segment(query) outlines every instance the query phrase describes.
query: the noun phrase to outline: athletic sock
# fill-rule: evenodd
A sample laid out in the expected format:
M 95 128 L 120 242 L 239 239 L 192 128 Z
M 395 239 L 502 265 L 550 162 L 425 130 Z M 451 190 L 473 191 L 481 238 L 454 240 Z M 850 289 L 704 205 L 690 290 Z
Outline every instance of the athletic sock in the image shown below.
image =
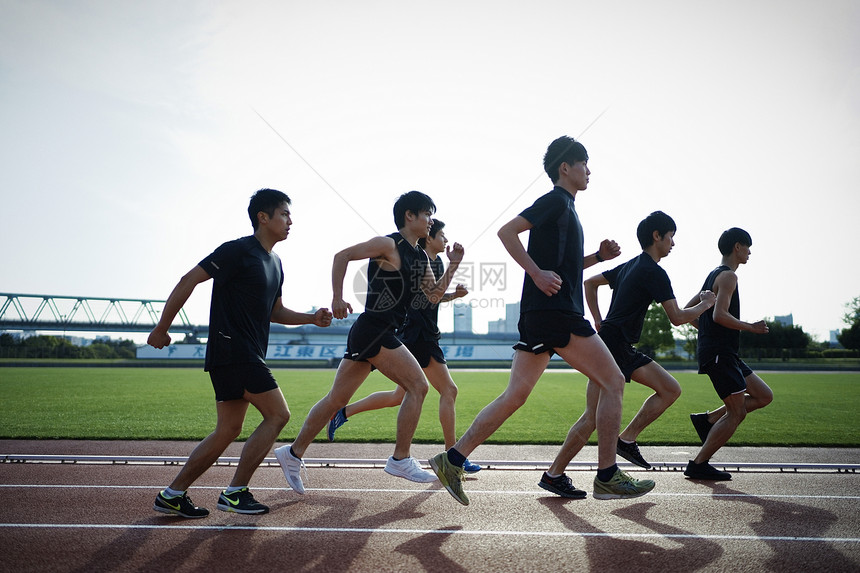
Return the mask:
M 467 458 L 464 456 L 453 447 L 447 451 L 447 455 L 449 462 L 458 467 L 463 467 L 464 464 Z
M 168 487 L 163 490 L 165 497 L 171 497 L 169 498 L 177 497 L 181 496 L 185 494 L 187 490 L 175 490 L 169 487 Z
M 229 486 L 225 491 L 224 489 L 224 493 L 228 495 L 244 489 L 248 486 Z
M 292 447 L 293 446 L 290 446 L 289 453 L 294 457 L 298 459 L 302 459 L 297 455 L 296 455 Z
M 618 468 L 617 464 L 613 464 L 613 465 L 607 468 L 602 469 L 598 469 L 597 474 L 597 479 L 603 482 L 608 482 L 614 475 Z
M 551 479 L 555 479 L 563 475 L 563 474 L 564 473 L 555 475 L 548 472 L 544 472 L 548 478 L 549 477 Z
M 622 439 L 619 436 L 619 440 L 624 443 L 627 444 L 631 444 L 635 443 L 635 440 L 631 441 L 626 440 Z

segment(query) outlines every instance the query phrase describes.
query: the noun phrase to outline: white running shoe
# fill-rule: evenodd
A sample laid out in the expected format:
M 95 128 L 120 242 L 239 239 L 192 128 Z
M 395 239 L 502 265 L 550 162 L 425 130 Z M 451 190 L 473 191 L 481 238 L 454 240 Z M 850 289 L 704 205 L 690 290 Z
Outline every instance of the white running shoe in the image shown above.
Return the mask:
M 413 457 L 408 457 L 398 461 L 394 460 L 393 456 L 388 458 L 384 471 L 393 476 L 404 478 L 411 481 L 422 483 L 428 483 L 437 481 L 437 477 L 434 472 L 423 470 L 420 466 L 417 460 Z
M 305 467 L 303 460 L 294 456 L 290 451 L 290 443 L 281 447 L 274 449 L 274 453 L 289 485 L 297 494 L 304 494 L 305 490 L 302 481 L 301 472 Z

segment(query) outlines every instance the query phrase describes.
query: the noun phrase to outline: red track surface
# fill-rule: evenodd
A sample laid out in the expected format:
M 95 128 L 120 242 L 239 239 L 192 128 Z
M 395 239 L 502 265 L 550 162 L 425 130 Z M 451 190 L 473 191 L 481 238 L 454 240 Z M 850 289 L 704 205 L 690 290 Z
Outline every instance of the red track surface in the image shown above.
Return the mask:
M 686 480 L 680 472 L 646 472 L 658 485 L 653 493 L 631 501 L 563 500 L 538 488 L 539 470 L 484 470 L 466 484 L 472 505 L 461 507 L 437 484 L 417 484 L 389 476 L 380 469 L 308 467 L 309 492 L 303 497 L 288 489 L 279 467 L 260 467 L 251 486 L 256 498 L 273 510 L 263 517 L 228 514 L 215 510 L 217 496 L 235 469 L 216 465 L 189 492 L 196 503 L 213 511 L 202 521 L 174 518 L 151 511 L 154 495 L 174 477 L 178 466 L 17 463 L 0 463 L 0 571 L 396 571 L 694 571 L 860 571 L 860 474 L 739 472 L 731 482 L 711 484 Z M 0 454 L 186 455 L 195 444 L 152 442 L 32 442 L 0 441 Z M 781 461 L 858 463 L 858 450 L 742 449 L 721 451 L 721 461 Z M 314 444 L 306 457 L 385 458 L 390 452 L 390 445 Z M 555 448 L 482 446 L 471 456 L 473 460 L 502 459 L 549 460 Z M 642 448 L 651 461 L 677 461 L 687 455 L 682 448 Z M 570 471 L 574 484 L 590 492 L 593 471 Z M 438 446 L 414 446 L 413 453 L 422 460 L 437 452 Z M 592 448 L 577 459 L 594 460 Z M 240 444 L 226 453 L 238 456 Z

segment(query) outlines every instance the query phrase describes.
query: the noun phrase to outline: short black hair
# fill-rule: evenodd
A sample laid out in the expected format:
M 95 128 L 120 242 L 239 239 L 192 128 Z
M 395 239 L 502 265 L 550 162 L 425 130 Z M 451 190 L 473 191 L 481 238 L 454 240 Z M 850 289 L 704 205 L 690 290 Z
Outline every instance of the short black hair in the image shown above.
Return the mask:
M 673 219 L 668 215 L 661 211 L 655 211 L 640 222 L 637 228 L 637 237 L 643 250 L 654 243 L 653 232 L 656 230 L 661 238 L 671 231 L 677 231 L 676 225 Z
M 393 210 L 395 223 L 398 229 L 404 228 L 405 224 L 406 212 L 409 211 L 416 215 L 424 211 L 429 211 L 431 214 L 436 212 L 436 207 L 432 199 L 427 195 L 418 191 L 413 190 L 401 195 L 395 203 Z
M 429 238 L 435 238 L 438 232 L 445 227 L 445 223 L 438 219 L 434 219 L 429 232 Z M 418 241 L 419 246 L 423 249 L 426 247 L 426 238 L 422 237 Z
M 718 241 L 718 247 L 722 255 L 727 255 L 731 253 L 737 243 L 748 247 L 752 245 L 752 239 L 748 232 L 740 228 L 734 227 L 723 232 Z
M 248 209 L 248 214 L 251 220 L 254 231 L 258 229 L 258 224 L 257 213 L 264 212 L 270 217 L 274 217 L 274 211 L 284 203 L 291 204 L 290 198 L 283 192 L 276 190 L 267 188 L 263 188 L 255 192 L 251 197 Z
M 549 146 L 544 156 L 543 162 L 545 171 L 553 183 L 557 183 L 559 176 L 559 169 L 562 163 L 566 163 L 570 165 L 578 161 L 588 161 L 588 155 L 584 146 L 573 138 L 568 136 L 561 136 L 553 141 Z

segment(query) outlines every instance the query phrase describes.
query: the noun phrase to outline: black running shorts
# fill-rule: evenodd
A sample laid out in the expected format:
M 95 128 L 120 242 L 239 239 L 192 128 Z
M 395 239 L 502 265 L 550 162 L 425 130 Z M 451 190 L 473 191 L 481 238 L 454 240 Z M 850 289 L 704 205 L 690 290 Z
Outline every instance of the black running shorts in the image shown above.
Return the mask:
M 631 381 L 632 374 L 635 370 L 652 362 L 651 358 L 639 351 L 621 337 L 617 330 L 607 326 L 600 329 L 598 334 L 604 342 L 609 350 L 624 376 L 627 383 Z
M 544 352 L 550 352 L 550 356 L 554 354 L 554 348 L 563 348 L 569 344 L 571 334 L 585 338 L 596 334 L 591 324 L 580 315 L 552 310 L 537 310 L 522 313 L 518 322 L 519 340 L 513 347 L 515 349 L 540 354 Z
M 700 366 L 699 373 L 708 375 L 719 397 L 724 400 L 728 396 L 745 391 L 747 387 L 745 378 L 753 373 L 752 369 L 734 354 L 722 354 L 715 357 L 712 361 Z
M 433 341 L 423 340 L 420 339 L 409 343 L 404 343 L 407 348 L 417 360 L 422 369 L 429 366 L 431 357 L 441 364 L 446 364 L 444 354 L 438 342 L 434 340 Z
M 402 343 L 395 335 L 395 327 L 370 317 L 365 313 L 360 315 L 350 329 L 347 338 L 347 348 L 343 358 L 355 361 L 366 362 L 368 358 L 372 358 L 377 355 L 382 347 L 393 349 L 400 347 Z
M 279 388 L 269 368 L 264 363 L 247 363 L 243 364 L 229 364 L 214 367 L 208 372 L 215 392 L 216 400 L 220 402 L 241 399 L 246 391 L 252 394 L 258 394 Z

